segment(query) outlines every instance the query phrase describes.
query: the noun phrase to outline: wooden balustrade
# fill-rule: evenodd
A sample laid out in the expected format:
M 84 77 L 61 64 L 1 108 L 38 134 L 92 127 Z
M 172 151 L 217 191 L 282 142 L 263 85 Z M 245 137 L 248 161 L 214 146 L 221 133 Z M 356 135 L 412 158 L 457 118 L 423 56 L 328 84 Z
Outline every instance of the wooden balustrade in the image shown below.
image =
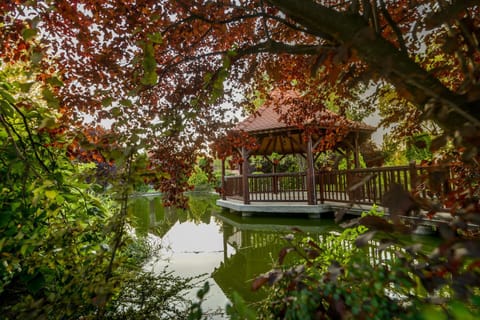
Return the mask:
M 394 184 L 401 185 L 405 190 L 413 191 L 423 197 L 442 197 L 454 187 L 449 182 L 450 174 L 449 167 L 425 167 L 412 165 L 406 166 L 369 168 L 346 170 L 322 170 L 315 172 L 315 192 L 317 202 L 331 201 L 336 202 L 353 202 L 361 204 L 380 204 L 383 196 Z M 307 181 L 306 173 L 276 173 L 274 174 L 256 174 L 248 176 L 248 184 L 249 200 L 264 202 L 270 201 L 287 202 L 304 202 L 308 201 L 307 192 Z M 226 196 L 241 199 L 243 198 L 242 176 L 226 176 L 224 190 Z
M 224 191 L 225 196 L 230 197 L 239 197 L 239 198 L 243 197 L 242 180 L 242 176 L 226 176 L 225 179 L 225 183 L 223 193 Z
M 249 178 L 249 183 L 250 201 L 277 201 L 284 202 L 307 201 L 307 197 L 306 193 L 307 189 L 306 184 L 306 173 L 283 173 L 279 174 L 272 174 L 250 175 Z
M 411 176 L 411 166 L 403 166 L 401 167 L 390 167 L 372 168 L 345 170 L 317 171 L 315 177 L 317 194 L 317 200 L 321 202 L 326 201 L 349 202 L 349 201 L 364 204 L 380 204 L 383 195 L 387 192 L 393 184 L 399 184 L 406 190 L 410 190 L 412 185 Z

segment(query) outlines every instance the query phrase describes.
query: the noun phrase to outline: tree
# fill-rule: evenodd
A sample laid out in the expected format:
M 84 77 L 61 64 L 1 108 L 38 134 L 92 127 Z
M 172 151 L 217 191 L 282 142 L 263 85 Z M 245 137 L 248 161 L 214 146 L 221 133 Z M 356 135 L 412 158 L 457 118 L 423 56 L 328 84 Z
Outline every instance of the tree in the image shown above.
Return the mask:
M 83 127 L 85 114 L 97 122 L 112 121 L 111 131 L 120 147 L 135 145 L 150 151 L 157 186 L 168 193 L 167 199 L 179 203 L 178 194 L 184 190 L 198 152 L 206 146 L 206 142 L 222 133 L 229 110 L 242 105 L 248 110 L 254 98 L 265 98 L 273 87 L 293 88 L 319 103 L 299 106 L 290 112 L 290 121 L 323 108 L 326 97 L 334 97 L 339 103 L 339 112 L 345 114 L 351 110 L 372 108 L 379 89 L 388 84 L 419 113 L 418 120 L 431 120 L 445 132 L 431 142 L 434 149 L 450 141 L 453 146 L 447 160 L 463 158 L 451 182 L 465 187 L 464 191 L 449 195 L 454 213 L 463 213 L 453 232 L 442 230 L 449 243 L 441 249 L 462 247 L 472 260 L 478 259 L 478 246 L 459 242 L 455 233 L 468 222 L 478 221 L 478 193 L 478 184 L 470 178 L 478 173 L 478 157 L 480 117 L 477 108 L 480 100 L 479 73 L 479 7 L 476 1 L 401 0 L 397 1 L 371 0 L 332 1 L 328 0 L 254 0 L 232 1 L 143 0 L 131 1 L 88 0 L 26 1 L 19 0 L 0 3 L 0 38 L 3 44 L 0 55 L 5 62 L 29 60 L 47 72 L 38 74 L 42 81 L 56 81 L 47 75 L 56 70 L 64 86 L 41 92 L 46 101 L 56 102 L 62 112 L 64 127 Z M 466 260 L 455 255 L 438 258 L 439 269 L 449 271 L 434 279 L 443 279 L 448 273 L 462 279 Z M 399 204 L 408 200 L 404 197 L 396 199 Z M 37 42 L 28 42 L 37 34 Z M 465 283 L 459 280 L 459 287 L 465 288 Z
M 369 88 L 383 86 L 385 82 L 393 84 L 400 96 L 410 101 L 425 119 L 432 119 L 452 138 L 459 129 L 457 123 L 464 123 L 461 129 L 462 145 L 476 146 L 479 121 L 474 108 L 478 101 L 478 7 L 474 1 L 458 1 L 442 4 L 432 0 L 416 1 L 273 1 L 253 0 L 236 3 L 228 1 L 125 1 L 121 3 L 61 0 L 49 7 L 42 1 L 19 1 L 2 5 L 3 32 L 2 41 L 7 44 L 2 50 L 2 56 L 20 60 L 22 50 L 34 50 L 37 61 L 45 51 L 56 59 L 40 62 L 61 72 L 65 85 L 60 90 L 61 103 L 70 122 L 79 125 L 86 112 L 97 121 L 113 121 L 113 132 L 130 132 L 129 139 L 141 139 L 147 148 L 154 149 L 160 145 L 174 143 L 178 152 L 185 145 L 189 151 L 203 147 L 208 139 L 218 136 L 227 106 L 245 106 L 253 101 L 252 97 L 265 94 L 273 86 L 294 86 L 298 89 L 311 92 L 320 103 L 335 92 L 342 114 L 348 109 L 372 109 L 375 94 L 368 99 L 363 94 Z M 22 36 L 39 35 L 42 47 L 26 48 Z M 312 111 L 298 108 L 298 114 Z

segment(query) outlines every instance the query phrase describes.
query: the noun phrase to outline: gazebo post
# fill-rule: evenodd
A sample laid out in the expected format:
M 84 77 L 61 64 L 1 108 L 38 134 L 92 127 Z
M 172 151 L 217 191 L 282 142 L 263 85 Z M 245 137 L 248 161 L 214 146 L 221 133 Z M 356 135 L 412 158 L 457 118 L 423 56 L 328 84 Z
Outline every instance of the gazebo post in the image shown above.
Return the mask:
M 225 200 L 226 200 L 226 193 L 225 186 L 226 188 L 225 175 L 225 160 L 226 159 L 222 158 L 221 165 L 221 181 L 222 199 Z
M 354 167 L 355 169 L 360 168 L 359 148 L 359 133 L 357 132 L 355 132 L 354 141 Z
M 350 163 L 351 152 L 349 148 L 347 146 L 346 151 L 346 166 L 347 170 L 350 170 L 351 168 L 351 161 Z
M 246 148 L 242 146 L 242 161 L 243 159 L 242 166 L 242 184 L 243 196 L 244 204 L 250 204 L 249 190 L 248 179 L 248 152 Z
M 308 137 L 307 148 L 307 200 L 309 205 L 312 205 L 316 204 L 315 187 L 314 163 L 313 158 L 313 148 L 311 136 Z

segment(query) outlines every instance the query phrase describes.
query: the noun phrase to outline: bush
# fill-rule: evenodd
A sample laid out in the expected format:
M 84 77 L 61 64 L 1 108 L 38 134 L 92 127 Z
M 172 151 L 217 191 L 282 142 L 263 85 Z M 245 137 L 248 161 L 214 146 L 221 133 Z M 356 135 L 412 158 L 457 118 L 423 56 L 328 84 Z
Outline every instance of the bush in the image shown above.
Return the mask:
M 94 165 L 80 165 L 78 159 L 67 158 L 67 142 L 70 138 L 59 128 L 56 101 L 50 96 L 55 89 L 45 84 L 35 83 L 35 73 L 28 70 L 28 66 L 0 66 L 0 222 L 0 310 L 2 319 L 63 319 L 120 318 L 131 315 L 137 319 L 166 318 L 184 318 L 178 312 L 183 309 L 188 310 L 188 305 L 181 297 L 182 290 L 188 287 L 189 279 L 180 279 L 168 274 L 155 275 L 141 270 L 146 256 L 135 256 L 127 249 L 134 242 L 127 228 L 126 204 L 133 185 L 139 181 L 131 175 L 143 161 L 133 162 L 134 152 L 122 150 L 119 154 L 128 154 L 128 159 L 119 162 L 132 171 L 118 166 L 115 171 L 118 181 L 109 181 L 111 197 L 118 201 L 113 201 L 107 194 L 97 195 L 103 188 L 86 182 Z M 49 92 L 50 102 L 37 97 L 36 92 Z
M 432 277 L 434 262 L 415 245 L 406 246 L 399 241 L 397 235 L 372 231 L 360 224 L 346 229 L 339 235 L 333 234 L 323 239 L 305 238 L 298 242 L 293 235 L 285 237 L 289 244 L 280 252 L 277 266 L 271 271 L 257 278 L 252 285 L 255 290 L 270 284 L 269 297 L 257 317 L 264 319 L 399 319 L 430 319 L 434 316 L 471 319 L 480 311 L 479 286 L 475 283 L 469 283 L 470 293 L 465 295 L 465 302 L 460 302 L 458 295 L 454 293 L 456 284 L 447 277 L 443 279 Z M 389 223 L 375 209 L 369 213 L 365 213 L 359 221 L 364 224 L 388 227 Z M 292 265 L 284 265 L 286 255 L 296 253 L 300 258 L 300 263 Z

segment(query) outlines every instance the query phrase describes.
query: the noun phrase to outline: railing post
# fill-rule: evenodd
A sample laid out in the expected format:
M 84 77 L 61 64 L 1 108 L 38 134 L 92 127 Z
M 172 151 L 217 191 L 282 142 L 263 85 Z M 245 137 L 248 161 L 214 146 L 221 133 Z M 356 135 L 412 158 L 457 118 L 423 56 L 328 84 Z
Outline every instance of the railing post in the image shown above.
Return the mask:
M 249 186 L 248 183 L 248 154 L 247 150 L 244 146 L 242 149 L 242 160 L 243 158 L 242 167 L 242 172 L 243 172 L 242 176 L 243 194 L 244 204 L 250 204 Z
M 323 170 L 319 170 L 319 185 L 320 199 L 319 199 L 321 204 L 324 204 L 325 196 L 325 172 L 327 171 Z
M 416 190 L 417 184 L 417 170 L 416 163 L 415 161 L 411 161 L 409 165 L 410 177 L 410 191 L 413 192 Z
M 273 175 L 272 180 L 272 190 L 274 194 L 277 194 L 278 192 L 278 178 L 276 174 L 276 164 L 273 164 L 272 167 L 272 171 Z

